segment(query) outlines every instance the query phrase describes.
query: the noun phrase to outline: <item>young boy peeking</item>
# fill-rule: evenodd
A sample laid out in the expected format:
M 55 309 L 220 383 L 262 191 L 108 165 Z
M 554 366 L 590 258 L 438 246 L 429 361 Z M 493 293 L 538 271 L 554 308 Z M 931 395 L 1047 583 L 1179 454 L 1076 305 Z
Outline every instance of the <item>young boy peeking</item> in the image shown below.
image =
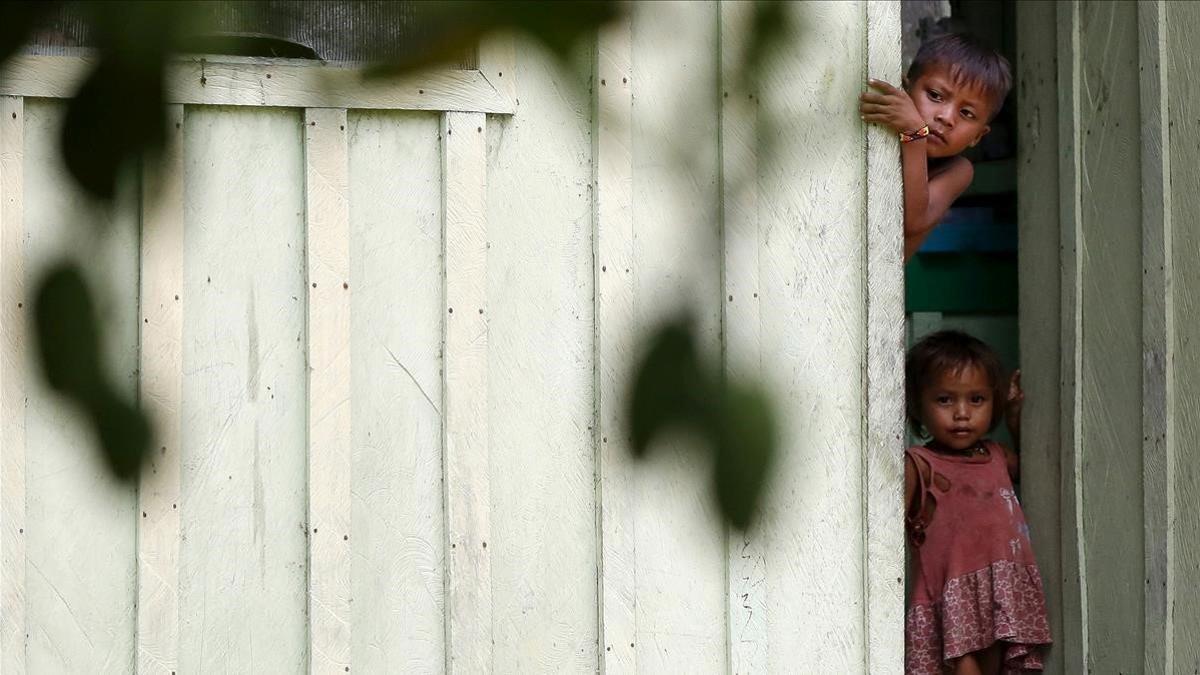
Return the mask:
M 990 129 L 988 124 L 1000 110 L 1012 84 L 1011 66 L 1003 56 L 966 35 L 950 34 L 925 42 L 918 51 L 908 71 L 903 90 L 882 81 L 870 79 L 867 84 L 874 90 L 862 93 L 860 111 L 863 120 L 887 125 L 900 136 L 904 195 L 904 259 L 906 263 L 938 223 L 955 199 L 963 193 L 973 180 L 972 162 L 958 154 L 977 144 Z

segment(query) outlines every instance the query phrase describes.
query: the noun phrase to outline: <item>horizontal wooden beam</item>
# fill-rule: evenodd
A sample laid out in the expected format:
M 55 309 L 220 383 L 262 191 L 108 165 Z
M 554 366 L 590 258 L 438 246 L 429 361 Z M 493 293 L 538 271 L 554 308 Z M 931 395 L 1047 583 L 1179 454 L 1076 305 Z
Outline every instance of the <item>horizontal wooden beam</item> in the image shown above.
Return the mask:
M 512 99 L 499 93 L 483 74 L 476 70 L 429 70 L 396 77 L 364 78 L 362 69 L 348 65 L 280 59 L 223 57 L 216 58 L 186 57 L 173 60 L 166 66 L 167 103 L 192 105 L 264 106 L 279 107 L 411 110 L 513 114 L 514 106 Z M 18 55 L 9 60 L 0 72 L 0 95 L 48 98 L 68 98 L 74 95 L 85 77 L 98 62 L 95 56 Z

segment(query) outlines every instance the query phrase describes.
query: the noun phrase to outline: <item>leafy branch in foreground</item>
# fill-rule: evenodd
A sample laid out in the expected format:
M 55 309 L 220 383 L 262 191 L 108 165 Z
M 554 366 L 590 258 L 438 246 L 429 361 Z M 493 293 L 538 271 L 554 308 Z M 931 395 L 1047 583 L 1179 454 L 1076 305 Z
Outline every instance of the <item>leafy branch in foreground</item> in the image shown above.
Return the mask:
M 650 337 L 648 350 L 636 370 L 628 407 L 631 447 L 635 457 L 644 458 L 654 446 L 655 440 L 672 431 L 686 431 L 699 440 L 699 446 L 713 455 L 715 497 L 722 513 L 735 528 L 746 529 L 751 525 L 765 491 L 778 444 L 777 422 L 768 397 L 760 388 L 722 378 L 719 369 L 707 367 L 697 349 L 692 322 L 684 317 L 665 323 Z

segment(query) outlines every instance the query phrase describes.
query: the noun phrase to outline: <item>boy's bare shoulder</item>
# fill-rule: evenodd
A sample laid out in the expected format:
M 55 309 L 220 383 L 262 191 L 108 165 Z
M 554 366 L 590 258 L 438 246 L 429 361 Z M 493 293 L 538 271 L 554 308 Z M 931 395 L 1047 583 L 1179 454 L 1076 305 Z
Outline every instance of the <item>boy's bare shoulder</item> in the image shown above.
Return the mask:
M 937 165 L 937 167 L 930 167 L 929 184 L 931 200 L 938 204 L 942 204 L 941 212 L 945 211 L 969 186 L 973 179 L 974 170 L 971 162 L 963 156 L 954 156 Z
M 956 178 L 965 179 L 968 183 L 973 177 L 974 169 L 971 161 L 960 155 L 956 155 L 939 164 L 935 167 L 931 167 L 930 174 L 930 178 L 945 174 L 951 174 Z

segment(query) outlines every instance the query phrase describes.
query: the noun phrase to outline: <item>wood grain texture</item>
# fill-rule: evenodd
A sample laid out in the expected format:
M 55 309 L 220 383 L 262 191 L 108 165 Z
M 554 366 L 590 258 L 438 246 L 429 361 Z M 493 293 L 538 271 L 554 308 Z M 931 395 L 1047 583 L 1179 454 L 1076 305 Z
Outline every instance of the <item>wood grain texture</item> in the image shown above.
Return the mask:
M 363 111 L 349 114 L 351 328 L 353 433 L 352 541 L 352 672 L 441 672 L 445 666 L 444 618 L 445 544 L 442 450 L 442 388 L 443 294 L 440 120 L 436 114 Z
M 763 244 L 759 228 L 758 139 L 756 88 L 742 67 L 750 38 L 756 6 L 752 3 L 721 2 L 719 43 L 721 75 L 720 123 L 723 296 L 735 298 L 722 304 L 723 360 L 726 374 L 730 379 L 759 382 L 762 376 L 760 277 L 760 251 Z M 760 529 L 730 532 L 728 542 L 728 577 L 729 669 L 735 673 L 762 672 L 768 664 L 767 542 Z
M 138 549 L 137 656 L 139 673 L 169 673 L 177 670 L 179 646 L 180 446 L 182 364 L 184 225 L 183 188 L 183 106 L 173 105 L 166 108 L 168 143 L 158 167 L 149 168 L 144 180 L 142 211 L 140 314 L 140 401 L 156 432 L 148 469 L 141 473 L 138 494 L 138 509 L 147 516 L 138 519 L 137 545 Z
M 501 32 L 488 35 L 480 41 L 478 54 L 479 72 L 482 76 L 494 89 L 507 113 L 515 113 L 518 99 L 518 91 L 517 84 L 518 78 L 516 50 L 518 38 L 511 33 Z
M 308 373 L 308 482 L 309 568 L 308 572 L 309 670 L 313 673 L 338 673 L 351 666 L 351 505 L 351 297 L 349 259 L 349 171 L 345 109 L 307 109 L 304 114 L 304 138 L 306 218 Z
M 28 357 L 26 334 L 24 193 L 25 115 L 23 98 L 0 96 L 0 672 L 24 673 L 26 663 L 26 441 L 26 372 Z
M 866 404 L 863 419 L 863 533 L 865 540 L 863 571 L 865 670 L 872 673 L 902 673 L 904 665 L 904 586 L 903 455 L 905 435 L 904 386 L 905 335 L 904 330 L 903 233 L 903 192 L 898 143 L 893 134 L 879 125 L 867 126 L 865 256 L 863 261 L 866 348 L 863 387 Z M 901 24 L 899 3 L 874 0 L 865 3 L 866 76 L 898 83 L 901 76 Z
M 1056 4 L 1058 111 L 1059 242 L 1061 277 L 1060 328 L 1060 411 L 1061 491 L 1063 639 L 1063 671 L 1067 673 L 1083 672 L 1088 661 L 1088 595 L 1082 510 L 1080 426 L 1081 422 L 1080 395 L 1082 316 L 1081 293 L 1081 151 L 1081 74 L 1079 5 L 1075 2 Z
M 1172 663 L 1175 674 L 1200 670 L 1200 641 L 1194 639 L 1200 629 L 1200 596 L 1194 590 L 1200 582 L 1200 471 L 1200 322 L 1200 275 L 1195 262 L 1200 251 L 1200 230 L 1195 219 L 1200 211 L 1200 194 L 1195 190 L 1200 142 L 1200 126 L 1195 109 L 1200 97 L 1200 54 L 1194 46 L 1194 37 L 1200 28 L 1200 5 L 1164 2 L 1166 55 L 1162 66 L 1167 69 L 1168 135 L 1163 137 L 1164 157 L 1168 161 L 1169 211 L 1164 210 L 1165 236 L 1170 238 L 1164 273 L 1168 335 L 1166 371 L 1168 404 L 1166 412 L 1167 433 L 1173 436 L 1174 464 L 1172 482 L 1173 501 L 1168 503 L 1167 536 L 1175 542 L 1169 553 L 1173 627 Z
M 485 115 L 470 113 L 446 113 L 442 119 L 442 193 L 446 307 L 443 387 L 445 516 L 447 541 L 446 620 L 446 668 L 449 673 L 483 672 L 492 669 L 492 637 L 493 621 L 491 564 L 491 509 L 488 392 L 487 246 Z
M 864 500 L 862 419 L 866 412 L 863 382 L 866 359 L 863 257 L 866 232 L 865 191 L 866 145 L 862 125 L 829 124 L 830 120 L 854 119 L 866 69 L 864 6 L 858 3 L 796 3 L 787 5 L 792 23 L 806 28 L 777 52 L 771 66 L 762 74 L 759 109 L 760 149 L 771 153 L 759 156 L 760 228 L 763 244 L 760 254 L 761 341 L 766 378 L 780 412 L 782 441 L 761 525 L 768 542 L 767 574 L 769 671 L 792 671 L 797 654 L 831 672 L 860 672 L 867 656 L 864 629 Z
M 181 435 L 180 672 L 219 670 L 234 662 L 249 671 L 301 672 L 308 666 L 307 571 L 307 431 L 305 208 L 302 116 L 294 111 L 217 108 L 188 108 L 184 126 L 184 296 L 188 300 L 184 323 Z
M 1019 238 L 1019 335 L 1022 381 L 1027 400 L 1022 412 L 1021 501 L 1030 526 L 1030 535 L 1045 588 L 1052 637 L 1056 645 L 1063 645 L 1063 591 L 1062 460 L 1060 419 L 1061 291 L 1059 208 L 1058 88 L 1056 66 L 1056 3 L 1020 3 L 1016 8 L 1018 42 L 1016 68 L 1018 143 L 1017 199 Z M 1064 674 L 1062 647 L 1055 647 L 1047 653 L 1046 673 Z
M 719 122 L 716 105 L 718 4 L 658 2 L 632 5 L 632 204 L 635 337 L 640 337 L 683 310 L 692 312 L 700 351 L 708 363 L 715 364 L 720 352 L 722 299 L 717 137 Z M 660 440 L 634 472 L 636 576 L 636 639 L 629 642 L 636 651 L 637 672 L 713 673 L 727 671 L 727 535 L 711 494 L 711 459 L 690 439 L 675 437 Z
M 1145 597 L 1143 673 L 1164 674 L 1176 672 L 1173 665 L 1174 539 L 1170 524 L 1174 515 L 1175 462 L 1174 433 L 1169 426 L 1174 400 L 1173 302 L 1167 266 L 1171 258 L 1172 237 L 1170 216 L 1171 206 L 1168 103 L 1166 9 L 1160 1 L 1138 3 L 1138 55 L 1140 90 L 1142 249 L 1142 403 L 1144 551 Z
M 73 405 L 48 388 L 37 365 L 26 368 L 26 560 L 27 672 L 129 673 L 135 669 L 136 536 L 136 498 L 133 486 L 113 482 L 100 454 L 90 423 Z M 25 100 L 24 216 L 25 288 L 35 289 L 48 263 L 64 259 L 79 264 L 91 292 L 104 339 L 101 353 L 115 385 L 132 400 L 137 382 L 138 306 L 138 211 L 136 186 L 123 182 L 120 199 L 105 210 L 75 189 L 59 158 L 59 138 L 64 109 L 60 102 Z
M 520 85 L 520 115 L 487 120 L 487 289 L 485 310 L 488 332 L 487 365 L 492 539 L 487 542 L 491 557 L 494 649 L 491 668 L 496 672 L 596 672 L 598 648 L 596 474 L 594 439 L 595 412 L 593 226 L 591 103 L 586 91 L 594 69 L 587 51 L 569 67 L 544 59 L 537 44 L 526 39 L 517 44 L 516 78 Z
M 596 427 L 593 439 L 595 445 L 599 547 L 598 591 L 601 673 L 637 673 L 637 626 L 636 505 L 625 409 L 630 364 L 634 355 L 635 306 L 634 241 L 632 201 L 632 18 L 626 14 L 598 34 L 595 83 L 604 80 L 607 84 L 594 88 L 596 99 L 594 126 L 595 215 L 594 234 L 595 315 Z
M 1142 220 L 1140 142 L 1139 92 L 1125 84 L 1139 79 L 1136 3 L 1087 2 L 1080 5 L 1080 87 L 1081 235 L 1078 245 L 1080 284 L 1080 366 L 1077 394 L 1080 406 L 1081 496 L 1086 586 L 1103 591 L 1088 594 L 1088 668 L 1133 673 L 1143 668 L 1145 578 L 1141 556 L 1122 555 L 1123 550 L 1144 551 L 1143 487 L 1142 440 L 1139 421 L 1142 417 L 1142 355 L 1141 228 L 1130 226 Z
M 226 56 L 215 59 L 184 57 L 169 63 L 166 69 L 166 102 L 178 104 L 315 108 L 393 109 L 439 111 L 463 111 L 508 114 L 513 112 L 512 102 L 500 94 L 478 70 L 431 70 L 402 77 L 365 79 L 361 70 L 350 66 L 293 60 Z M 9 60 L 0 74 L 0 95 L 52 98 L 71 98 L 96 61 L 94 57 L 20 55 Z

